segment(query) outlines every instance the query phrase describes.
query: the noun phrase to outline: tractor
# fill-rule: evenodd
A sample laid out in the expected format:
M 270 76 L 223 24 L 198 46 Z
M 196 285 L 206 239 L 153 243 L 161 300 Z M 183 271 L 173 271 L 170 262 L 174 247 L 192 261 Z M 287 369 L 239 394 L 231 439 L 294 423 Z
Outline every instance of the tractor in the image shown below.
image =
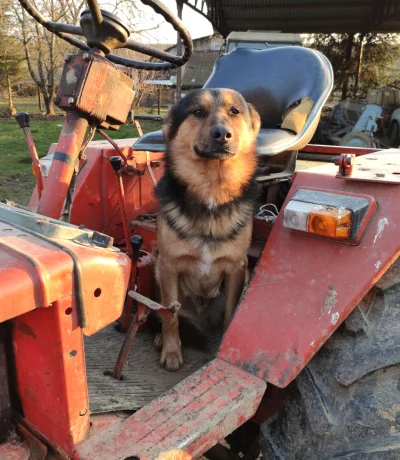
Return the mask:
M 248 256 L 251 276 L 226 332 L 218 332 L 207 350 L 184 349 L 184 367 L 174 374 L 159 368 L 147 320 L 153 309 L 166 316 L 177 314 L 175 309 L 158 304 L 152 270 L 157 256 L 156 200 L 153 190 L 163 172 L 164 139 L 160 130 L 135 139 L 111 140 L 104 130 L 117 130 L 127 119 L 134 95 L 134 82 L 115 65 L 149 69 L 171 69 L 185 64 L 193 51 L 190 36 L 180 21 L 157 0 L 142 0 L 173 25 L 183 39 L 184 53 L 179 57 L 131 40 L 129 28 L 115 15 L 100 9 L 96 0 L 89 0 L 78 27 L 47 21 L 28 0 L 19 1 L 36 22 L 80 49 L 76 55 L 67 56 L 55 102 L 67 115 L 57 144 L 50 147 L 46 161 L 39 161 L 25 113 L 16 117 L 26 137 L 37 183 L 27 208 L 4 199 L 0 205 L 0 369 L 1 459 L 141 460 L 206 458 L 213 459 L 259 458 L 299 459 L 400 459 L 400 266 L 397 260 L 400 252 L 400 151 L 306 145 L 315 133 L 321 111 L 334 85 L 331 65 L 319 51 L 293 46 L 260 50 L 240 49 L 219 57 L 205 88 L 234 88 L 258 109 L 262 122 L 258 140 L 259 165 L 257 175 L 260 190 L 254 215 L 253 240 Z M 327 162 L 314 168 L 298 159 L 298 151 L 333 156 L 337 164 Z M 138 62 L 112 53 L 124 47 L 161 60 Z M 103 135 L 104 141 L 91 142 L 95 131 Z

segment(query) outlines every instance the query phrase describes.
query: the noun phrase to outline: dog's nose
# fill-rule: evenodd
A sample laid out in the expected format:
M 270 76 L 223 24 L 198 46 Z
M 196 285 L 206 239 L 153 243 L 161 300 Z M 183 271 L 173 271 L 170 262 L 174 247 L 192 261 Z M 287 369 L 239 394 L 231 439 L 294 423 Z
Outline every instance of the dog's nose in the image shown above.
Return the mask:
M 211 137 L 217 142 L 221 144 L 225 144 L 229 142 L 232 138 L 232 134 L 226 127 L 222 126 L 215 126 L 211 131 Z

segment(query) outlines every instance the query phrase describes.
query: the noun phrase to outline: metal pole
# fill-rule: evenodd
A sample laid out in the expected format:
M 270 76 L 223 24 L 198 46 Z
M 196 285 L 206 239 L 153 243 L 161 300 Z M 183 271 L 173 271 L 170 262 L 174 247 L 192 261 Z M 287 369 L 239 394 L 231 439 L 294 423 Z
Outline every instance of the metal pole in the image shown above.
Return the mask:
M 157 90 L 158 94 L 158 115 L 162 114 L 161 113 L 161 88 L 160 86 Z
M 181 98 L 182 76 L 182 67 L 177 68 L 176 82 L 176 86 L 175 101 L 178 102 Z M 183 1 L 181 0 L 177 0 L 177 14 L 179 19 L 182 19 Z M 177 34 L 177 54 L 178 56 L 182 55 L 182 42 L 180 38 L 179 34 Z
M 61 215 L 67 194 L 76 165 L 79 161 L 79 153 L 84 141 L 89 124 L 88 120 L 80 115 L 73 112 L 67 112 L 67 116 L 62 129 L 53 159 L 38 208 L 38 213 L 48 217 L 59 219 Z
M 365 36 L 364 34 L 360 34 L 359 41 L 359 49 L 357 67 L 357 71 L 355 79 L 355 87 L 354 93 L 355 97 L 358 89 L 359 79 L 362 67 L 363 52 L 364 46 L 364 40 Z

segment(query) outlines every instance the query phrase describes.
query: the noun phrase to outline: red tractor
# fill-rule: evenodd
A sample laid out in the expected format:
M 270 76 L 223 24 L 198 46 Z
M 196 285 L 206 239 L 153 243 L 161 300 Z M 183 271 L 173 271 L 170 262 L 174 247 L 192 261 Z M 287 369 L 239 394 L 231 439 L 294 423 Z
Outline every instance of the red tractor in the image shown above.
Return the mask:
M 211 458 L 258 458 L 260 446 L 264 458 L 296 459 L 400 459 L 400 267 L 397 261 L 400 250 L 400 152 L 306 145 L 313 135 L 323 106 L 333 86 L 332 68 L 324 56 L 315 51 L 298 47 L 259 50 L 241 49 L 220 57 L 205 87 L 236 88 L 258 109 L 263 124 L 258 138 L 260 199 L 254 220 L 253 241 L 248 257 L 252 275 L 226 333 L 210 344 L 210 351 L 185 350 L 183 370 L 173 374 L 159 368 L 145 321 L 151 309 L 168 316 L 175 313 L 155 302 L 152 270 L 157 252 L 155 216 L 159 205 L 152 191 L 163 172 L 163 137 L 159 131 L 137 139 L 111 141 L 102 129 L 117 129 L 126 121 L 133 97 L 133 81 L 114 65 L 164 69 L 183 65 L 190 57 L 193 43 L 183 25 L 157 0 L 142 0 L 172 24 L 181 35 L 186 52 L 179 57 L 130 40 L 128 29 L 118 17 L 98 8 L 97 0 L 88 0 L 89 9 L 82 12 L 80 27 L 46 21 L 27 0 L 19 1 L 32 17 L 49 30 L 81 49 L 76 55 L 67 57 L 55 103 L 67 113 L 58 144 L 51 147 L 46 161 L 39 162 L 29 131 L 29 121 L 22 113 L 17 118 L 27 137 L 37 182 L 28 209 L 5 200 L 0 205 L 0 395 L 1 459 L 26 459 L 123 460 Z M 297 154 L 301 149 L 302 155 L 327 154 L 338 162 L 304 170 Z M 118 48 L 134 49 L 163 62 L 135 62 L 111 53 Z M 101 132 L 107 140 L 90 143 L 95 131 Z

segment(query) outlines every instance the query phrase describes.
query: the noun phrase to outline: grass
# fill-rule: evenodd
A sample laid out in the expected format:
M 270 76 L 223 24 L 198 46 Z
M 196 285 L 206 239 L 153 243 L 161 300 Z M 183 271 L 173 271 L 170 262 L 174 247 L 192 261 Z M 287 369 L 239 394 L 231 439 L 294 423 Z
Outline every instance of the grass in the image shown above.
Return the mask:
M 30 158 L 23 133 L 14 119 L 4 119 L 0 120 L 0 200 L 5 198 L 26 206 L 35 184 L 35 179 L 32 173 Z M 51 143 L 57 142 L 64 119 L 63 115 L 46 119 L 32 118 L 30 124 L 31 130 L 39 156 L 42 157 L 46 155 Z M 106 131 L 113 139 L 139 137 L 134 125 L 127 124 L 122 126 L 118 132 Z M 15 105 L 19 111 L 27 111 L 32 113 L 33 105 L 37 112 L 37 104 L 30 99 L 16 101 Z M 160 129 L 160 123 L 151 121 L 140 122 L 144 133 Z M 104 139 L 97 135 L 94 140 Z

